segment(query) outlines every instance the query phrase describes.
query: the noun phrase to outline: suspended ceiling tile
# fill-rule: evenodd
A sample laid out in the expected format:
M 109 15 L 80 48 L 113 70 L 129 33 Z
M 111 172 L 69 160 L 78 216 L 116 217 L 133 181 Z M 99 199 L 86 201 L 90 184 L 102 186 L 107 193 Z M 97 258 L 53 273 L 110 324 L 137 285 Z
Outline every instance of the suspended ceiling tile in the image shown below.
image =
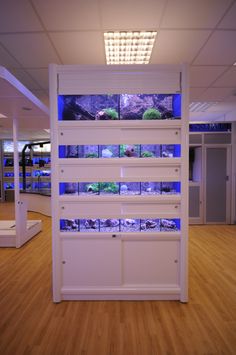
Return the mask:
M 218 27 L 218 28 L 231 29 L 236 29 L 236 1 L 231 8 L 228 11 L 220 23 Z
M 228 66 L 192 66 L 190 69 L 190 87 L 207 87 L 211 85 L 223 72 L 227 70 Z
M 206 89 L 205 88 L 191 87 L 190 90 L 190 102 L 195 101 L 200 101 L 201 99 L 202 94 L 203 94 Z
M 193 64 L 196 65 L 232 65 L 236 60 L 236 31 L 220 31 L 216 30 L 213 34 L 200 53 L 196 59 Z
M 39 89 L 40 87 L 34 79 L 32 79 L 28 73 L 23 69 L 11 69 L 10 72 L 25 86 L 31 91 L 35 89 Z
M 19 61 L 22 66 L 27 68 L 38 67 L 47 67 L 49 63 L 58 63 L 59 61 L 55 52 L 49 40 L 45 34 L 41 33 L 29 33 L 25 34 L 18 34 L 0 35 L 0 40 L 3 44 L 14 57 Z
M 0 97 L 0 101 L 1 113 L 8 117 L 12 117 L 10 116 L 15 115 L 19 118 L 24 117 L 28 118 L 30 117 L 34 117 L 33 121 L 37 121 L 35 117 L 43 115 L 40 109 L 37 107 L 30 101 L 26 97 L 22 96 L 19 95 L 19 96 L 12 97 L 14 96 L 8 97 Z M 25 107 L 32 109 L 30 110 L 26 110 L 22 109 Z M 44 116 L 48 119 L 48 116 L 45 114 Z M 28 124 L 30 127 L 30 122 Z
M 197 0 L 168 0 L 166 10 L 161 24 L 161 28 L 187 28 L 191 29 L 196 28 L 198 29 L 203 28 L 207 29 L 214 28 L 217 24 L 221 18 L 222 14 L 226 11 L 230 4 L 231 0 Z
M 201 96 L 201 100 L 204 101 L 222 101 L 231 94 L 232 89 L 226 88 L 208 88 Z
M 222 75 L 213 85 L 215 87 L 231 87 L 236 89 L 236 66 L 232 66 L 229 70 Z
M 33 0 L 36 9 L 41 19 L 47 30 L 51 31 L 58 30 L 62 31 L 65 30 L 92 30 L 100 29 L 100 22 L 98 2 L 97 0 L 69 0 L 65 1 L 57 0 L 39 0 Z
M 32 93 L 42 102 L 48 107 L 49 107 L 49 96 L 48 91 L 44 90 L 32 90 Z
M 181 30 L 176 31 L 174 30 L 161 30 L 157 35 L 156 40 L 154 44 L 153 52 L 151 58 L 151 63 L 154 64 L 166 63 L 167 64 L 179 64 L 184 62 L 191 63 L 194 58 L 203 44 L 204 44 L 210 33 L 210 31 L 199 31 L 191 30 L 193 31 Z
M 191 113 L 190 114 L 190 121 L 193 122 L 213 122 L 217 120 L 224 120 L 224 114 L 222 114 L 222 112 L 202 112 L 193 112 Z
M 226 97 L 224 101 L 228 104 L 229 103 L 234 103 L 236 104 L 236 90 L 232 90 L 228 96 Z M 235 106 L 235 111 L 236 109 L 236 105 Z M 235 119 L 236 121 L 236 116 Z
M 5 67 L 8 68 L 14 67 L 18 67 L 20 66 L 19 62 L 4 49 L 0 43 L 0 65 Z
M 165 0 L 158 0 L 160 1 L 152 0 L 135 0 L 137 1 L 129 0 L 121 0 L 117 1 L 105 0 L 101 0 L 101 8 L 102 28 L 105 30 L 146 30 L 157 29 L 160 23 L 161 16 L 164 8 Z
M 32 69 L 27 69 L 27 71 L 32 78 L 38 83 L 39 87 L 43 89 L 48 90 L 49 84 L 49 77 L 48 68 L 34 68 Z
M 9 0 L 5 1 L 0 1 L 0 32 L 12 32 L 10 33 L 21 31 L 42 31 L 43 29 L 30 3 L 30 1 L 26 0 Z
M 215 105 L 214 105 L 207 110 L 210 112 L 229 112 L 236 109 L 236 107 L 235 103 L 231 102 L 233 103 L 227 103 L 227 104 L 224 102 L 220 102 Z
M 64 64 L 105 64 L 105 52 L 103 38 L 103 34 L 99 32 L 88 32 L 78 32 L 50 33 L 50 36 Z

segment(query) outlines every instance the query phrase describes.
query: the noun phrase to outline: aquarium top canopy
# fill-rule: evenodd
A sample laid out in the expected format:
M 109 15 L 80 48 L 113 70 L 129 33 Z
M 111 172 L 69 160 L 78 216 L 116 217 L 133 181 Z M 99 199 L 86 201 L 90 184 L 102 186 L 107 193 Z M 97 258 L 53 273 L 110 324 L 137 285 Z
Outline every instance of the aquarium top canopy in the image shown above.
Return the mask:
M 104 33 L 105 48 L 107 64 L 148 64 L 150 59 L 157 32 L 151 31 L 110 31 Z

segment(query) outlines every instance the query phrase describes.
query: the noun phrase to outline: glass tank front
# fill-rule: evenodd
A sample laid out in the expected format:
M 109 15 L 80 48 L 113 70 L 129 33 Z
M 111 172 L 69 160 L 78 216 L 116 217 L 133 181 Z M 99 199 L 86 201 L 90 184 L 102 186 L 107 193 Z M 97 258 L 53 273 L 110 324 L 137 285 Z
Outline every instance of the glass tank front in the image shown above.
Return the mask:
M 156 157 L 160 157 L 160 145 L 156 145 L 156 144 L 154 145 L 141 145 L 140 157 L 145 158 L 147 158 L 152 157 L 150 158 Z
M 172 145 L 164 145 L 154 144 L 150 145 L 146 144 L 145 145 L 135 144 L 122 144 L 120 145 L 65 145 L 59 146 L 59 158 L 119 158 L 117 157 L 126 158 L 134 157 L 139 158 L 160 158 L 158 157 L 166 158 L 181 157 L 180 144 Z M 10 162 L 7 163 L 10 164 Z
M 100 219 L 100 232 L 119 232 L 120 230 L 120 223 L 119 219 Z
M 97 195 L 146 195 L 175 194 L 180 194 L 180 182 L 82 182 L 78 183 L 72 182 L 66 182 L 64 183 L 60 183 L 59 188 L 60 195 L 69 194 L 77 194 L 86 196 Z
M 99 193 L 99 183 L 97 182 L 83 182 L 79 183 L 79 194 L 82 195 L 98 195 Z
M 123 182 L 121 183 L 120 184 L 120 195 L 140 195 L 141 193 L 141 186 L 140 182 Z
M 133 157 L 140 157 L 140 145 L 137 144 L 133 145 L 125 144 L 121 144 L 120 147 L 120 157 L 124 157 L 128 158 Z
M 141 194 L 144 195 L 157 195 L 161 194 L 161 183 L 155 182 L 141 182 Z
M 118 158 L 119 156 L 119 145 L 100 145 L 99 148 L 99 157 L 104 158 Z
M 79 220 L 77 219 L 61 219 L 60 222 L 60 229 L 61 231 L 70 232 L 78 232 L 79 230 Z
M 180 193 L 180 182 L 162 182 L 161 187 L 161 194 L 176 194 Z
M 99 219 L 81 219 L 80 222 L 80 232 L 99 232 Z
M 159 219 L 141 219 L 141 224 L 140 226 L 141 232 L 155 232 L 160 231 L 160 223 Z
M 151 218 L 143 219 L 132 218 L 120 219 L 109 218 L 105 219 L 60 219 L 60 230 L 63 232 L 83 232 L 87 233 L 94 232 L 107 232 L 114 233 L 121 232 L 125 233 L 134 232 L 148 232 L 152 233 L 159 232 L 176 232 L 180 231 L 180 219 L 149 219 Z
M 97 158 L 99 157 L 98 146 L 99 145 L 80 145 L 79 148 L 79 157 L 82 158 Z
M 179 231 L 180 229 L 180 220 L 178 219 L 161 219 L 160 222 L 160 230 L 166 232 L 175 231 Z
M 139 232 L 140 230 L 140 219 L 133 219 L 129 218 L 127 219 L 121 219 L 121 232 Z
M 66 148 L 66 157 L 69 158 L 77 158 L 79 156 L 78 145 L 67 145 Z
M 98 95 L 60 95 L 58 98 L 58 104 L 59 120 L 130 120 L 149 120 L 172 119 L 180 119 L 181 105 L 181 94 L 114 94 L 100 94 Z
M 100 195 L 114 195 L 119 194 L 119 183 L 113 182 L 100 182 L 99 185 L 99 189 Z

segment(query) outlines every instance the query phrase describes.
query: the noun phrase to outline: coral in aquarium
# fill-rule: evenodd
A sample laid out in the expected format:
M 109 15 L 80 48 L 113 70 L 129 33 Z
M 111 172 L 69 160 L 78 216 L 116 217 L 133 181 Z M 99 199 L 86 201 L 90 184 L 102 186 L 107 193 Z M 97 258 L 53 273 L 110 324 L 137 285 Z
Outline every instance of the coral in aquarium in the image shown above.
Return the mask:
M 118 118 L 118 113 L 115 109 L 111 108 L 108 108 L 104 109 L 98 112 L 95 117 L 96 120 L 117 120 Z
M 146 158 L 150 157 L 154 157 L 154 154 L 152 152 L 148 151 L 145 151 L 141 153 L 141 157 Z
M 85 154 L 85 158 L 98 158 L 98 154 L 94 152 L 90 152 L 90 153 Z
M 93 183 L 86 185 L 86 191 L 89 192 L 94 193 L 98 193 L 99 191 L 99 183 Z
M 146 120 L 161 119 L 161 115 L 160 111 L 154 108 L 150 108 L 146 110 L 143 115 L 142 117 L 145 121 Z
M 119 185 L 114 182 L 101 182 L 100 185 L 100 192 L 110 193 L 114 194 L 118 193 L 119 189 Z

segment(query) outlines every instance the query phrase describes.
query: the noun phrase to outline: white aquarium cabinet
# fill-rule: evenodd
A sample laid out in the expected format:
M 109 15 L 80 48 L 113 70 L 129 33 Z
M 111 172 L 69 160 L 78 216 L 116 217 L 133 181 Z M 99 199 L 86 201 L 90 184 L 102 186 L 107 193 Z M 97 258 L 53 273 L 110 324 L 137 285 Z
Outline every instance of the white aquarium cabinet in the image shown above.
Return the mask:
M 188 299 L 187 263 L 188 218 L 188 68 L 184 66 L 64 66 L 50 65 L 51 132 L 52 156 L 52 224 L 53 246 L 53 298 L 55 303 L 64 300 L 179 300 L 186 303 Z

